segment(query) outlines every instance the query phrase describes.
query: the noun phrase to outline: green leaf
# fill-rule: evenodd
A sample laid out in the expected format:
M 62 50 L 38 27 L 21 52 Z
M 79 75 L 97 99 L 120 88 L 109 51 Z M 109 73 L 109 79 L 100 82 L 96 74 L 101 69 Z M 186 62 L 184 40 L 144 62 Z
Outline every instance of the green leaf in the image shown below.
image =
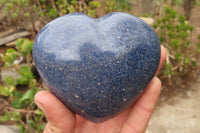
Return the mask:
M 167 21 L 165 20 L 167 19 L 163 18 L 160 20 L 164 23 Z
M 31 68 L 28 66 L 21 66 L 19 70 L 18 71 L 18 72 L 20 76 L 20 77 L 21 78 L 17 79 L 17 83 L 21 85 L 28 85 L 29 84 L 29 80 L 30 82 L 34 77 L 33 78 L 33 73 L 31 72 Z
M 24 39 L 20 38 L 21 39 L 18 39 L 16 43 L 16 47 L 19 49 L 21 49 L 22 44 L 24 43 Z
M 183 39 L 187 38 L 188 37 L 188 33 L 185 31 L 181 31 L 179 34 L 179 36 Z
M 197 64 L 197 62 L 195 61 L 191 61 L 191 64 L 194 66 L 198 65 Z
M 33 80 L 30 80 L 29 84 L 29 88 L 32 89 L 37 87 L 37 83 L 36 79 L 31 79 Z
M 165 74 L 163 75 L 169 75 L 169 71 L 167 70 L 166 69 L 163 73 Z
M 16 121 L 21 120 L 21 114 L 20 113 L 15 111 L 16 112 L 12 112 L 12 116 L 11 119 L 12 121 Z
M 176 31 L 179 32 L 180 30 L 180 25 L 176 24 Z
M 157 23 L 160 24 L 161 22 L 161 20 L 159 19 L 157 19 Z
M 96 10 L 92 10 L 90 9 L 89 8 L 88 13 L 87 15 L 93 17 L 95 17 Z
M 26 17 L 30 17 L 30 13 L 28 12 L 26 12 L 25 15 Z
M 190 58 L 186 57 L 184 61 L 185 64 L 189 64 L 190 62 Z
M 13 86 L 15 85 L 15 81 L 13 77 L 12 76 L 8 76 L 4 78 L 4 80 L 8 85 Z
M 33 120 L 28 120 L 27 124 L 31 126 L 32 127 L 34 127 L 34 123 Z
M 4 86 L 0 86 L 0 94 L 4 96 L 8 96 L 12 94 L 15 89 L 15 87 L 13 86 L 8 86 L 10 87 L 6 86 L 2 87 Z
M 185 16 L 181 15 L 178 16 L 178 20 L 180 23 L 184 23 L 186 19 L 185 20 Z
M 179 52 L 175 54 L 175 59 L 179 61 L 183 58 L 183 57 L 182 53 Z
M 162 44 L 165 40 L 165 38 L 164 37 L 160 37 L 160 41 Z
M 52 8 L 47 12 L 47 16 L 52 19 L 58 17 L 59 13 L 58 10 Z
M 165 10 L 165 14 L 170 14 L 172 9 L 170 7 L 166 7 Z
M 167 27 L 168 30 L 173 30 L 174 29 L 174 25 L 172 24 L 168 24 Z
M 34 113 L 38 115 L 44 115 L 44 112 L 43 112 L 39 110 L 35 110 Z
M 166 63 L 165 62 L 165 67 L 168 71 L 169 70 L 173 67 L 172 64 Z
M 13 91 L 13 96 L 17 98 L 21 98 L 23 96 L 21 92 L 17 91 Z
M 158 25 L 157 27 L 157 24 L 155 24 L 153 25 L 154 29 L 157 29 Z
M 21 48 L 21 49 L 23 53 L 23 54 L 28 55 L 31 53 L 33 45 L 33 42 L 29 40 L 25 40 Z
M 89 4 L 90 7 L 94 9 L 95 8 L 99 8 L 101 5 L 102 4 L 98 1 L 90 1 Z
M 67 8 L 70 14 L 71 13 L 75 12 L 75 10 L 74 6 L 70 5 L 72 6 L 68 6 L 68 8 Z
M 188 39 L 186 43 L 187 47 L 190 45 L 190 41 Z
M 21 101 L 27 100 L 34 101 L 34 97 L 37 92 L 37 89 L 32 89 L 34 90 L 27 90 L 21 99 Z
M 177 49 L 181 46 L 182 42 L 178 39 L 172 39 L 170 43 L 172 46 L 173 47 L 176 49 Z
M 16 50 L 12 49 L 8 49 L 6 52 L 5 56 L 2 56 L 2 58 L 5 64 L 6 63 L 12 64 L 14 61 L 14 59 L 15 61 L 17 57 L 16 54 L 17 54 Z
M 170 15 L 174 20 L 176 18 L 177 12 L 176 10 L 172 10 Z
M 33 91 L 31 90 L 27 90 L 21 99 L 22 101 L 28 99 L 32 96 Z
M 168 31 L 168 37 L 170 38 L 174 38 L 175 37 L 174 32 L 170 31 Z
M 12 107 L 16 109 L 20 109 L 25 107 L 25 104 L 24 106 L 20 99 L 15 100 L 11 101 L 11 103 Z
M 175 71 L 171 71 L 171 74 L 172 76 L 176 74 L 176 72 Z
M 160 25 L 160 28 L 163 29 L 165 28 L 165 25 Z
M 183 24 L 180 24 L 180 30 L 185 31 L 189 30 L 188 29 L 188 27 L 185 23 L 181 23 Z
M 9 121 L 11 118 L 11 116 L 9 112 L 7 110 L 3 116 L 0 116 L 0 121 L 4 121 L 2 122 Z
M 31 53 L 33 45 L 33 42 L 31 40 L 27 39 L 20 38 L 20 40 L 19 38 L 16 44 L 17 49 L 18 49 L 25 55 L 29 55 Z

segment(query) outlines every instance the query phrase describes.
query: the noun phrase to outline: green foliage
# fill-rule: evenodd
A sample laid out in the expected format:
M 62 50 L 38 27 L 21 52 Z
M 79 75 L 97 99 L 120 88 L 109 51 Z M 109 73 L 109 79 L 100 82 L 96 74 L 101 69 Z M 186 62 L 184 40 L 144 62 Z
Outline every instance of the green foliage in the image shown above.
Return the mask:
M 4 66 L 6 66 L 13 63 L 16 59 L 17 57 L 17 51 L 11 48 L 12 49 L 9 49 L 7 50 L 5 55 L 0 54 L 1 59 L 2 57 L 3 62 L 5 62 Z
M 92 17 L 98 16 L 96 15 L 97 11 L 97 8 L 98 10 L 101 6 L 101 3 L 98 1 L 90 1 L 89 3 L 89 7 L 87 15 L 91 16 Z
M 166 75 L 172 76 L 176 74 L 175 73 L 172 69 L 173 68 L 172 64 L 165 63 L 165 71 L 163 73 Z
M 30 21 L 36 21 L 36 18 L 32 16 L 38 16 L 37 14 L 39 13 L 35 12 L 34 13 L 34 8 L 38 8 L 37 7 L 31 0 L 0 0 L 1 10 L 2 14 L 0 14 L 0 18 L 1 16 L 2 18 L 6 16 L 7 20 L 7 25 L 16 25 L 24 28 L 24 26 L 28 27 Z M 33 3 L 33 6 L 29 6 L 32 5 Z
M 99 8 L 101 5 L 102 4 L 98 1 L 90 1 L 89 4 L 90 7 L 93 8 Z
M 5 96 L 6 96 L 12 95 L 13 91 L 14 93 L 15 87 L 11 86 L 0 86 L 0 95 Z
M 106 14 L 107 13 L 118 11 L 123 11 L 121 12 L 131 10 L 131 3 L 128 2 L 130 1 L 122 0 L 105 0 L 105 2 L 103 6 L 105 7 Z
M 24 55 L 30 55 L 31 51 L 32 51 L 33 43 L 33 42 L 28 39 L 18 39 L 17 44 L 16 42 L 16 47 L 19 51 L 21 53 Z
M 177 75 L 183 75 L 188 74 L 188 73 L 196 64 L 195 56 L 196 51 L 191 54 L 190 48 L 191 46 L 190 40 L 190 36 L 194 28 L 188 23 L 183 15 L 179 15 L 176 10 L 169 8 L 171 7 L 166 7 L 164 16 L 158 19 L 154 25 L 154 27 L 160 38 L 160 40 L 161 44 L 165 46 L 167 48 L 168 52 L 166 63 L 164 69 L 163 74 L 169 77 L 170 78 L 176 74 Z
M 7 21 L 8 21 L 7 25 L 14 25 L 19 26 L 23 28 L 34 28 L 37 21 L 40 20 L 40 22 L 46 23 L 60 16 L 62 16 L 68 13 L 79 12 L 85 13 L 86 14 L 92 17 L 99 17 L 105 13 L 116 11 L 121 11 L 130 10 L 131 8 L 131 4 L 126 0 L 106 0 L 102 1 L 98 0 L 81 0 L 83 1 L 77 0 L 0 0 L 0 5 L 3 5 L 0 11 L 0 13 L 2 9 L 3 14 L 0 14 L 0 17 L 4 18 L 6 16 Z M 32 26 L 29 25 L 31 24 Z
M 33 43 L 31 40 L 27 39 L 19 39 L 16 44 L 16 50 L 14 49 L 8 49 L 5 54 L 6 55 L 1 55 L 2 60 L 3 58 L 4 63 L 4 67 L 1 71 L 15 69 L 15 72 L 16 70 L 18 76 L 16 77 L 12 75 L 7 76 L 3 78 L 4 85 L 0 85 L 0 95 L 4 97 L 6 97 L 7 101 L 6 107 L 2 110 L 4 110 L 4 115 L 0 117 L 0 121 L 15 121 L 17 126 L 19 126 L 22 133 L 35 132 L 42 132 L 46 123 L 44 119 L 44 115 L 39 109 L 34 102 L 34 98 L 35 94 L 39 91 L 38 85 L 39 86 L 37 81 L 34 77 L 34 75 L 31 70 L 31 66 L 33 65 L 30 64 L 31 58 L 31 54 Z M 16 59 L 21 58 L 19 57 L 23 56 L 25 60 L 23 61 L 23 65 L 14 63 Z M 27 90 L 23 91 L 22 91 L 20 87 L 25 88 Z
M 18 70 L 18 72 L 20 76 L 20 77 L 21 78 L 17 79 L 17 83 L 21 85 L 28 85 L 30 81 L 34 78 L 32 72 L 31 73 L 31 68 L 28 66 L 21 66 Z
M 21 118 L 21 114 L 18 112 L 12 111 L 14 112 L 9 113 L 11 112 L 6 111 L 4 115 L 5 116 L 0 116 L 0 120 L 3 121 L 10 121 L 8 120 L 15 121 L 19 121 Z
M 14 78 L 12 76 L 8 76 L 4 78 L 4 81 L 8 84 L 6 85 L 12 86 L 16 85 L 15 84 Z

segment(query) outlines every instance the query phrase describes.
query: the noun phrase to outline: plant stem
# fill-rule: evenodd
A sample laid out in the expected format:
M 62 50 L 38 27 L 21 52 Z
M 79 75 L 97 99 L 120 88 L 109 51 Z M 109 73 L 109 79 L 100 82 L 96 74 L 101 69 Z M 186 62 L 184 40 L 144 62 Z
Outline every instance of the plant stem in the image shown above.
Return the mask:
M 32 110 L 20 109 L 15 109 L 11 107 L 6 107 L 6 109 L 13 111 L 21 112 L 26 113 L 36 113 Z
M 56 6 L 54 0 L 50 0 L 51 4 L 54 9 L 56 9 Z
M 35 1 L 39 8 L 40 12 L 42 11 L 42 7 L 39 1 L 40 0 L 35 0 Z

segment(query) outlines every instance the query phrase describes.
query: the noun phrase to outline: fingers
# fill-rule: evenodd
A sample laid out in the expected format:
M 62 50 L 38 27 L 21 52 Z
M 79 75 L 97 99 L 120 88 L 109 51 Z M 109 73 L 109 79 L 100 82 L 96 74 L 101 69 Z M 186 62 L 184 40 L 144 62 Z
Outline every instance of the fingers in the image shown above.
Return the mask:
M 121 131 L 121 133 L 142 133 L 144 132 L 146 128 L 151 115 L 158 99 L 161 91 L 161 84 L 160 80 L 156 77 L 154 77 L 151 82 L 147 88 L 144 92 L 135 103 L 130 114 L 128 118 L 125 122 L 123 127 Z
M 165 50 L 164 46 L 161 45 L 161 54 L 160 63 L 158 69 L 156 73 L 157 76 L 164 63 L 167 55 L 166 48 Z
M 75 128 L 76 118 L 75 120 L 75 115 L 56 97 L 50 92 L 48 91 L 39 91 L 35 96 L 35 101 L 36 103 L 41 109 L 45 114 L 47 119 L 48 119 L 48 123 L 46 126 L 44 133 L 48 133 L 52 132 L 59 133 L 73 133 Z

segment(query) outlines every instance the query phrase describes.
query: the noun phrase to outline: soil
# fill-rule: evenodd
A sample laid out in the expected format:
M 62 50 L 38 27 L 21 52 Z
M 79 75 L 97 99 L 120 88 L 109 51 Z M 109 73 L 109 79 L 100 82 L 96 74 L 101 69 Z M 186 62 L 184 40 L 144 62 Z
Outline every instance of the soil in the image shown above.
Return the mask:
M 193 84 L 192 84 L 190 88 L 185 87 L 187 88 L 185 90 L 181 90 L 179 87 L 179 92 L 175 91 L 173 96 L 161 96 L 159 100 L 159 104 L 157 105 L 151 118 L 148 127 L 146 131 L 146 133 L 200 133 L 200 112 L 199 114 L 200 108 L 200 76 L 198 76 L 197 80 L 192 81 Z M 174 89 L 178 90 L 178 87 Z

